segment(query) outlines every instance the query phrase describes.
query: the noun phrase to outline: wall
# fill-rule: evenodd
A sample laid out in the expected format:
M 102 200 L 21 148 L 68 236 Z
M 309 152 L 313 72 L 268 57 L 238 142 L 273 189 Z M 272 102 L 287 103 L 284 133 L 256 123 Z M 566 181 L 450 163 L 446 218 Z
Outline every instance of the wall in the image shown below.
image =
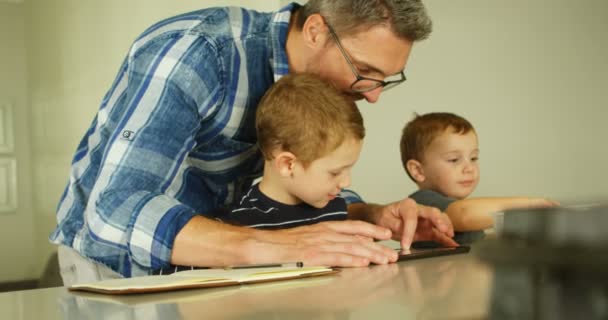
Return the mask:
M 13 145 L 9 148 L 4 148 L 0 155 L 2 166 L 0 186 L 0 196 L 3 208 L 0 214 L 0 250 L 4 264 L 0 271 L 0 282 L 30 278 L 36 271 L 36 263 L 31 257 L 36 248 L 35 235 L 35 214 L 33 210 L 31 191 L 32 187 L 29 136 L 30 127 L 26 93 L 27 81 L 26 75 L 25 12 L 22 4 L 12 3 L 4 3 L 0 1 L 0 67 L 0 108 L 2 108 L 2 146 Z M 5 161 L 15 161 L 16 190 L 12 187 L 7 174 L 12 170 L 4 166 Z M 16 193 L 15 206 L 4 206 L 13 201 L 8 201 L 9 193 Z
M 429 40 L 416 44 L 406 70 L 407 82 L 385 93 L 377 104 L 360 103 L 368 131 L 362 157 L 354 170 L 353 187 L 370 201 L 389 202 L 415 191 L 415 186 L 404 173 L 400 160 L 398 144 L 402 127 L 412 118 L 413 112 L 450 111 L 468 118 L 476 128 L 480 137 L 481 181 L 475 196 L 526 195 L 548 196 L 565 202 L 601 199 L 608 200 L 607 138 L 608 100 L 608 2 L 600 0 L 571 1 L 563 0 L 516 0 L 507 2 L 470 0 L 449 1 L 434 0 L 425 2 L 434 22 L 434 31 Z

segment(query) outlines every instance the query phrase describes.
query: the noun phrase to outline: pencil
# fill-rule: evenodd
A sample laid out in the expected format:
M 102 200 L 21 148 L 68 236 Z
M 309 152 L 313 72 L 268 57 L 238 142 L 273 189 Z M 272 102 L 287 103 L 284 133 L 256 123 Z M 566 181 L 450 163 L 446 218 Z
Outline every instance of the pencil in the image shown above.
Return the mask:
M 291 262 L 287 263 L 280 263 L 258 264 L 244 265 L 228 266 L 223 269 L 238 269 L 259 268 L 302 268 L 303 266 L 303 262 Z

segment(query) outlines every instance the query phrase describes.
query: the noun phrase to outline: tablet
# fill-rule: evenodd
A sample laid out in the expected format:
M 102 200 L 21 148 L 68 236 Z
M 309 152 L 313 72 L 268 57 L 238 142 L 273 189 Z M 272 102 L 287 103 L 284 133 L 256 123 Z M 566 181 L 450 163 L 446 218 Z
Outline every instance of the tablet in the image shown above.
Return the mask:
M 444 247 L 424 249 L 410 249 L 410 253 L 405 253 L 400 250 L 402 249 L 396 249 L 399 253 L 399 257 L 397 261 L 402 261 L 432 257 L 449 255 L 466 253 L 469 252 L 470 248 L 469 246 L 459 246 L 457 247 Z

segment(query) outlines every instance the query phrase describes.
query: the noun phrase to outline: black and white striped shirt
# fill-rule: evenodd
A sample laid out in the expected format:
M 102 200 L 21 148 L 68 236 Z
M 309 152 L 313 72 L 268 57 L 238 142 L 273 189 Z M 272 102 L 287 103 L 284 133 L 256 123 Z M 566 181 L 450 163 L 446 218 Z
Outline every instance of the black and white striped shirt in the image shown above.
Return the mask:
M 338 221 L 347 219 L 347 205 L 345 200 L 339 196 L 332 200 L 324 208 L 316 208 L 305 203 L 294 205 L 289 205 L 278 202 L 266 196 L 259 189 L 259 184 L 254 184 L 238 204 L 225 209 L 214 218 L 227 223 L 261 229 L 281 229 L 313 224 L 325 221 Z

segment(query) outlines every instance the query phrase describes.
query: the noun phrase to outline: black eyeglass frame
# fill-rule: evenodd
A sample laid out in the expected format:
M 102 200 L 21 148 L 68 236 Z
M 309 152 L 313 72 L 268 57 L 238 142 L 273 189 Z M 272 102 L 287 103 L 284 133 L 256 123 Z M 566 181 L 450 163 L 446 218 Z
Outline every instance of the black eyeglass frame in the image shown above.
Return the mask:
M 336 33 L 332 27 L 326 21 L 325 23 L 328 28 L 330 34 L 337 45 L 341 53 L 345 59 L 356 78 L 356 79 L 350 86 L 351 90 L 357 93 L 363 93 L 367 92 L 372 91 L 382 86 L 384 92 L 406 81 L 407 80 L 403 70 L 399 73 L 401 78 L 397 80 L 391 80 L 387 81 L 365 77 L 361 76 L 349 57 L 346 51 L 342 45 Z M 353 88 L 357 83 L 364 80 L 373 82 L 377 85 L 367 88 L 359 89 Z

